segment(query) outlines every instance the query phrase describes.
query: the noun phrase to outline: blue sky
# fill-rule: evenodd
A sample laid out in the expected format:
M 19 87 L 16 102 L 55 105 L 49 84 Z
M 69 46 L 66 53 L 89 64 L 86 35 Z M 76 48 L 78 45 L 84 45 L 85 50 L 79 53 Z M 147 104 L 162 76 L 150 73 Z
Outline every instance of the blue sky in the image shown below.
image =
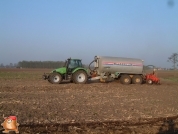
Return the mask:
M 49 60 L 56 61 L 63 61 L 69 57 L 82 59 L 83 63 L 88 64 L 92 61 L 95 55 L 121 57 L 139 58 L 144 60 L 145 65 L 152 64 L 158 67 L 170 67 L 173 65 L 167 62 L 168 57 L 173 53 L 178 51 L 178 1 L 174 0 L 1 0 L 0 3 L 0 63 L 6 64 L 13 63 L 17 63 L 22 60 L 43 61 Z M 171 1 L 174 3 L 171 7 L 167 2 Z

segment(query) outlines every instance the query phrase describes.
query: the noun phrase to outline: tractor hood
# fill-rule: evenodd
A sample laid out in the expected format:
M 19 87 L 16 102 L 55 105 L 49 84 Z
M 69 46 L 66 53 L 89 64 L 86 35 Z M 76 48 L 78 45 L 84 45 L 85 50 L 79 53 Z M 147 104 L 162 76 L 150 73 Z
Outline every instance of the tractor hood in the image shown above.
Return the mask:
M 60 67 L 62 68 L 58 68 L 52 71 L 53 72 L 57 72 L 61 74 L 65 74 L 66 72 L 66 67 Z

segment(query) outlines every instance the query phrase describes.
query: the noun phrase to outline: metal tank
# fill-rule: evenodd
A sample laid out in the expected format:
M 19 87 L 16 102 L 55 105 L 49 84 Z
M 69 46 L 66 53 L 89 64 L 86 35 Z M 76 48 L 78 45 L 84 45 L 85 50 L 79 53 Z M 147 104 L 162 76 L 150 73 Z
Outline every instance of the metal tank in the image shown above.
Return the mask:
M 118 57 L 99 56 L 94 56 L 95 60 L 94 65 L 95 69 L 99 75 L 100 74 L 106 72 L 111 72 L 109 73 L 115 74 L 116 72 L 122 74 L 120 73 L 131 74 L 142 74 L 143 72 L 143 60 L 139 59 L 130 58 Z

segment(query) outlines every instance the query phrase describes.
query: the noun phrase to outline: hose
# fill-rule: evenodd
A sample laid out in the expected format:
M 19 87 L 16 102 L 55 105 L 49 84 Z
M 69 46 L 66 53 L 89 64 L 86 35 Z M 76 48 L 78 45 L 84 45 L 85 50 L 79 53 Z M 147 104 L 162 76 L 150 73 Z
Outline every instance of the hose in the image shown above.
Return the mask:
M 96 62 L 96 59 L 92 61 L 89 65 L 89 70 L 92 71 L 96 70 L 95 69 L 95 68 L 92 70 L 90 67 L 93 62 Z

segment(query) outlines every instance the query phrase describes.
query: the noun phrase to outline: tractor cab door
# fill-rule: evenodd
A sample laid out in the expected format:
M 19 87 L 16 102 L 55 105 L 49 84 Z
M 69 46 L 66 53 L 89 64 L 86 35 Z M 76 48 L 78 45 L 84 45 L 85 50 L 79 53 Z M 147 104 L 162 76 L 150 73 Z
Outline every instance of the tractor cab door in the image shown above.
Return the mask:
M 81 60 L 75 59 L 68 59 L 67 73 L 67 74 L 71 74 L 73 70 L 79 67 L 83 67 L 82 66 Z

